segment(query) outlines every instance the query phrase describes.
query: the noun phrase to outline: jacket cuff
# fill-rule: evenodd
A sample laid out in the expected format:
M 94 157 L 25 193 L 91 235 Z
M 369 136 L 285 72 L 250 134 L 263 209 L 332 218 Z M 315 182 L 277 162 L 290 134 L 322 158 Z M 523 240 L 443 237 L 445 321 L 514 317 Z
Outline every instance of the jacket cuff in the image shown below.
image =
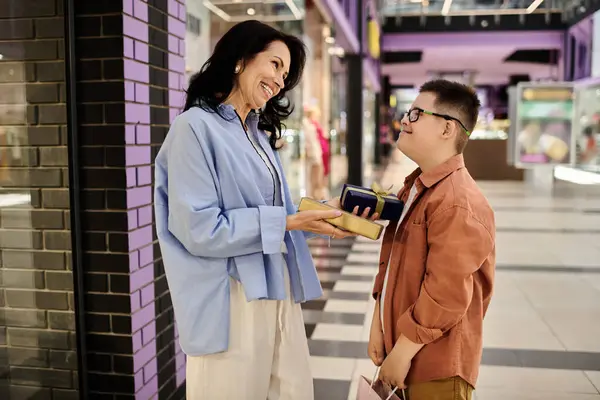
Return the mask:
M 259 206 L 259 216 L 261 237 L 261 241 L 264 254 L 274 254 L 281 253 L 282 244 L 284 240 L 286 228 L 286 220 L 287 214 L 284 207 L 270 206 Z
M 442 330 L 427 328 L 421 325 L 414 319 L 413 314 L 414 306 L 413 304 L 405 313 L 401 315 L 397 323 L 398 331 L 414 343 L 426 345 L 440 338 L 443 334 Z
M 374 286 L 372 291 L 372 295 L 375 301 L 378 299 L 383 289 L 383 278 L 381 278 L 381 274 L 377 274 L 376 278 L 375 279 Z

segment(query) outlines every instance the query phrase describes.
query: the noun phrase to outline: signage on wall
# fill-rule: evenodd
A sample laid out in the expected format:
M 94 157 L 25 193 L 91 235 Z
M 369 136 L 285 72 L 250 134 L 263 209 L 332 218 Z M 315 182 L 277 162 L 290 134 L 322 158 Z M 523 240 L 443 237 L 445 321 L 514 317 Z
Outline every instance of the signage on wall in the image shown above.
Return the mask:
M 368 49 L 371 57 L 375 59 L 379 59 L 380 55 L 380 29 L 379 25 L 376 20 L 370 17 L 367 23 L 367 31 Z
M 515 164 L 521 168 L 529 168 L 538 165 L 568 165 L 573 164 L 575 155 L 572 128 L 574 112 L 574 89 L 572 83 L 535 83 L 527 82 L 518 84 L 516 96 L 516 139 L 512 141 Z
M 600 77 L 600 11 L 596 11 L 593 17 L 592 55 L 592 67 L 591 77 Z

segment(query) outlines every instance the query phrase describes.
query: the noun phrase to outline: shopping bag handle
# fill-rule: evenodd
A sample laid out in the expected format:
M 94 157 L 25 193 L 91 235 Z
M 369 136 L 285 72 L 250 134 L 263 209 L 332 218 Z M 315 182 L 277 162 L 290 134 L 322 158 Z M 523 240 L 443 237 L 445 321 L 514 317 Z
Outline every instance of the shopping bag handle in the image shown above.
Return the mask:
M 371 387 L 372 389 L 375 382 L 375 381 L 378 376 L 380 369 L 380 367 L 377 367 L 374 374 L 373 378 L 371 382 Z M 385 400 L 390 400 L 394 394 L 395 394 L 398 389 L 398 387 L 394 387 L 392 391 Z M 402 400 L 406 400 L 405 390 L 404 389 L 400 389 L 402 390 Z

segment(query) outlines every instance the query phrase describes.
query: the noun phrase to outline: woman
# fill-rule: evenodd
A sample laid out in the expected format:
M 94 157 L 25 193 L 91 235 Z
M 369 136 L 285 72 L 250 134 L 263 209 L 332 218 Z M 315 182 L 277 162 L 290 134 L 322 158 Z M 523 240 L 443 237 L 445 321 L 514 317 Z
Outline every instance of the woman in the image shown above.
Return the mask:
M 256 21 L 249 21 L 234 26 L 218 43 L 213 54 L 198 74 L 191 79 L 184 112 L 176 118 L 156 159 L 155 207 L 157 232 L 178 326 L 181 346 L 187 355 L 187 398 L 191 400 L 203 399 L 313 399 L 308 349 L 299 303 L 320 297 L 322 292 L 306 241 L 307 237 L 317 234 L 340 238 L 350 235 L 323 221 L 339 214 L 337 210 L 296 212 L 274 147 L 281 134 L 281 121 L 291 114 L 291 106 L 284 95 L 299 82 L 305 60 L 305 50 L 301 41 Z M 337 198 L 329 203 L 339 207 Z

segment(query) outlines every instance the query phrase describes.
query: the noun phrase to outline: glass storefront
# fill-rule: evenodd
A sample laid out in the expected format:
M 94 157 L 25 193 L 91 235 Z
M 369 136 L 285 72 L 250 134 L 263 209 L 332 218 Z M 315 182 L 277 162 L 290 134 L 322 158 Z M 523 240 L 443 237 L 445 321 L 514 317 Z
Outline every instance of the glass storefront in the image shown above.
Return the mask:
M 332 64 L 331 95 L 331 120 L 330 139 L 331 161 L 330 186 L 333 190 L 337 190 L 347 179 L 347 175 L 348 171 L 346 150 L 347 136 L 347 75 L 346 66 L 336 55 L 331 58 Z
M 77 363 L 74 331 L 73 274 L 70 265 L 69 182 L 68 173 L 64 30 L 63 15 L 57 15 L 55 1 L 39 2 L 29 10 L 22 5 L 22 0 L 2 0 L 8 7 L 0 7 L 0 24 L 4 27 L 0 32 L 0 399 L 45 398 L 51 392 L 40 386 L 58 385 L 65 396 L 75 395 Z M 20 19 L 12 13 L 22 14 Z
M 573 126 L 573 135 L 575 136 L 576 156 L 575 163 L 577 168 L 592 172 L 600 173 L 600 82 L 596 82 L 577 88 L 575 98 L 575 118 Z

